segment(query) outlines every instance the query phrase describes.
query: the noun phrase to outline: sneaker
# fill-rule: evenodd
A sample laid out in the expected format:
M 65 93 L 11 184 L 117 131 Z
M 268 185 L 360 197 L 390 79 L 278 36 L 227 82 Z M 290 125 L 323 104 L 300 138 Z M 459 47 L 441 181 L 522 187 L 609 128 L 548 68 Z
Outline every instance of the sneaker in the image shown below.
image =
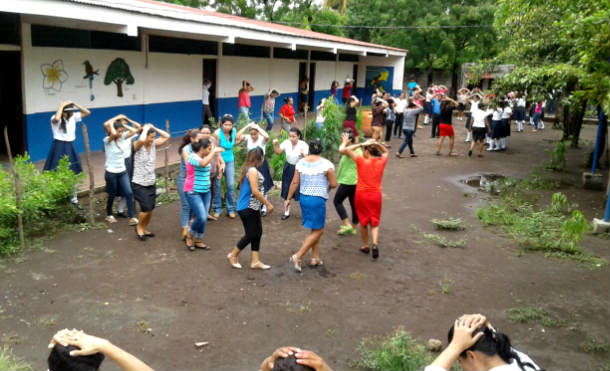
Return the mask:
M 134 226 L 138 224 L 139 222 L 139 221 L 136 217 L 130 219 L 128 225 L 130 226 Z
M 118 211 L 116 215 L 116 217 L 121 218 L 126 218 L 129 216 L 123 211 Z
M 116 223 L 117 221 L 115 217 L 111 215 L 110 215 L 105 218 L 105 221 L 112 224 L 112 223 Z

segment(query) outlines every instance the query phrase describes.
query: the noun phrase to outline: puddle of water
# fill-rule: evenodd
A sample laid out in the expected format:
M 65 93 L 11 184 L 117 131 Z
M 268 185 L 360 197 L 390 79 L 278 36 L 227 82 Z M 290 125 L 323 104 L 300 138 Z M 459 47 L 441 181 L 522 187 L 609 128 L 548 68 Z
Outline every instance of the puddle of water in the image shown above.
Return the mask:
M 500 184 L 501 180 L 505 178 L 502 174 L 481 174 L 479 175 L 474 175 L 464 179 L 461 179 L 460 182 L 467 185 L 489 193 L 493 193 L 496 194 L 500 192 Z

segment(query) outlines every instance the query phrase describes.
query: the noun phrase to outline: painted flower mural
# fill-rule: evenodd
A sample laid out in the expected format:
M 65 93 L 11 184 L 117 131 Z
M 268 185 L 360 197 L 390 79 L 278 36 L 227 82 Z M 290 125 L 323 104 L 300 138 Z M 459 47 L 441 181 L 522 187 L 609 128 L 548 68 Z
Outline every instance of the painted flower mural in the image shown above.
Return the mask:
M 41 64 L 41 70 L 43 77 L 43 89 L 48 90 L 54 90 L 58 92 L 62 90 L 63 83 L 67 81 L 69 77 L 67 73 L 64 69 L 63 61 L 60 59 L 54 61 L 50 64 Z

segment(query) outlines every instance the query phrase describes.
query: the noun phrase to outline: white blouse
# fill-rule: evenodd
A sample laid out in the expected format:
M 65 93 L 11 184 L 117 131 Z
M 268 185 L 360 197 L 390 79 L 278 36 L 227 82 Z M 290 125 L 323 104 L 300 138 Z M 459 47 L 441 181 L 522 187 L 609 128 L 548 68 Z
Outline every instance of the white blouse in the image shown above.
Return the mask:
M 53 123 L 53 119 L 55 115 L 51 116 L 51 126 L 53 134 L 53 139 L 57 140 L 70 142 L 75 140 L 76 123 L 82 121 L 81 112 L 77 111 L 66 121 L 66 132 L 64 132 L 60 129 L 61 123 L 61 119 L 57 123 Z
M 289 164 L 294 165 L 302 158 L 309 153 L 309 149 L 308 144 L 301 140 L 300 139 L 294 147 L 294 149 L 292 144 L 288 138 L 280 144 L 280 149 L 284 151 L 286 155 L 286 159 Z

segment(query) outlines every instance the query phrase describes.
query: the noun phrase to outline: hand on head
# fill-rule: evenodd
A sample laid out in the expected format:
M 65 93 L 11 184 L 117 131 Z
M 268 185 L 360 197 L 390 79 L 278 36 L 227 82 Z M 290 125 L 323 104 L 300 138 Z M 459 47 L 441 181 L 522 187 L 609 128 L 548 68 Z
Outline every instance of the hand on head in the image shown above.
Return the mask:
M 56 333 L 53 337 L 49 345 L 49 348 L 53 348 L 56 344 L 60 344 L 64 346 L 72 345 L 78 348 L 81 350 L 74 350 L 70 352 L 70 356 L 83 356 L 98 353 L 103 353 L 103 348 L 110 344 L 107 340 L 90 335 L 78 330 L 73 329 L 73 330 L 64 329 Z
M 473 335 L 480 327 L 485 325 L 486 317 L 479 315 L 465 315 L 455 320 L 453 338 L 450 345 L 455 347 L 461 351 L 468 349 L 478 341 L 485 333 L 480 332 L 473 336 Z

